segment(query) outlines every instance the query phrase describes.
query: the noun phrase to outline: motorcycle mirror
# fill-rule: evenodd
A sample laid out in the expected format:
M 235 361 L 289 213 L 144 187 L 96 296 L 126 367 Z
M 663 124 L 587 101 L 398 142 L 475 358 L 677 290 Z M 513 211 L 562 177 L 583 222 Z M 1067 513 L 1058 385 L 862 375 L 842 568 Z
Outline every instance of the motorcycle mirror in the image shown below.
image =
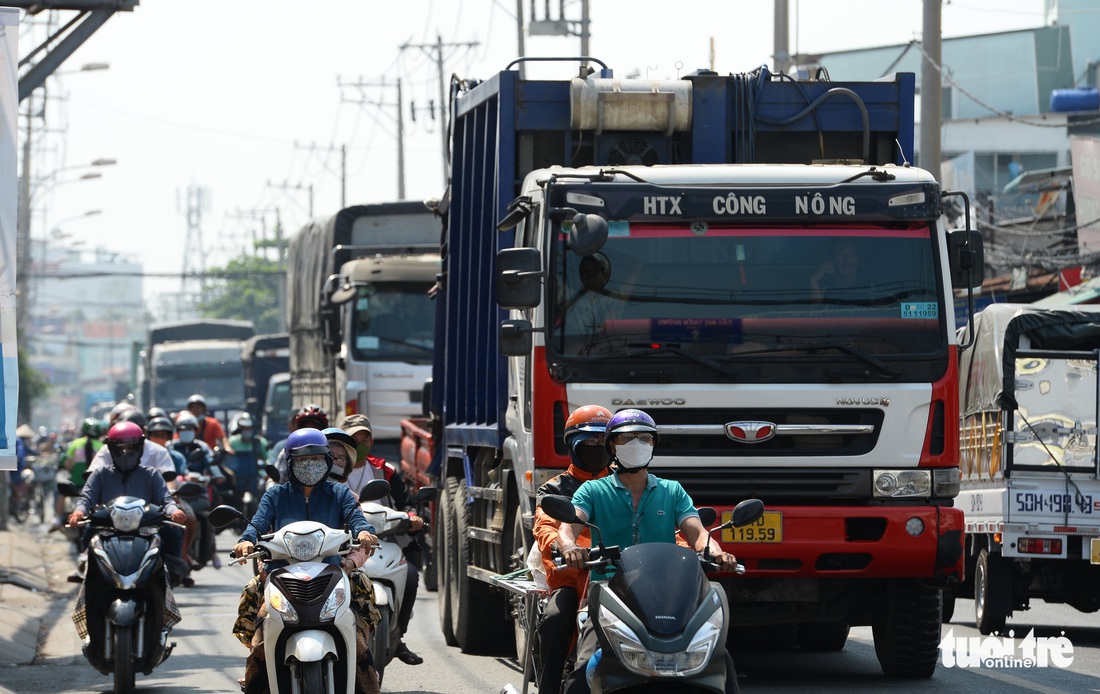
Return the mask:
M 438 496 L 438 489 L 434 487 L 421 487 L 417 493 L 417 501 L 422 502 L 428 502 L 435 501 Z
M 389 495 L 391 489 L 389 482 L 383 479 L 378 479 L 367 482 L 360 491 L 359 496 L 360 501 L 373 501 L 381 499 Z
M 226 505 L 220 505 L 209 511 L 208 520 L 212 526 L 219 528 L 227 527 L 237 520 L 246 520 L 244 514 L 234 507 Z
M 264 468 L 266 475 L 270 479 L 275 483 L 279 483 L 281 477 L 278 469 L 275 465 L 268 464 Z
M 60 494 L 66 497 L 77 497 L 81 495 L 81 490 L 74 483 L 67 481 L 63 481 L 56 484 L 56 488 Z
M 197 448 L 188 455 L 188 463 L 201 463 L 205 461 L 206 455 L 202 449 Z
M 569 498 L 561 495 L 546 495 L 542 497 L 541 506 L 543 511 L 552 518 L 561 522 L 570 523 L 577 523 L 581 522 L 576 514 L 576 510 Z
M 762 517 L 765 509 L 764 503 L 758 499 L 746 499 L 738 504 L 735 508 L 732 514 L 732 524 L 736 527 L 740 527 L 754 523 Z
M 163 478 L 166 482 L 171 482 L 177 479 L 177 472 L 173 471 L 164 471 L 161 473 Z
M 701 522 L 704 527 L 708 527 L 714 524 L 718 517 L 717 512 L 713 507 L 701 507 L 697 509 Z
M 195 482 L 186 482 L 182 484 L 175 490 L 178 495 L 184 497 L 196 497 L 203 493 L 204 489 L 201 485 Z

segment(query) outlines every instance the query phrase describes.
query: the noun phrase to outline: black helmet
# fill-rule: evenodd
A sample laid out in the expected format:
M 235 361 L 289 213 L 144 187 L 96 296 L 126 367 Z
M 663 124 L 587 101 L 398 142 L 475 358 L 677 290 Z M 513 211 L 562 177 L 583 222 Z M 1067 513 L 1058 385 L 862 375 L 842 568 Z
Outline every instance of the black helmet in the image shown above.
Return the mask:
M 165 416 L 166 417 L 154 417 L 149 420 L 145 428 L 146 433 L 157 432 L 165 432 L 174 433 L 175 427 L 169 418 Z
M 126 411 L 121 414 L 118 421 L 122 422 L 124 421 L 133 422 L 143 429 L 147 426 L 148 420 L 145 415 L 145 414 L 135 408 Z
M 170 416 L 164 408 L 158 407 L 151 407 L 147 412 L 147 417 L 150 421 L 158 417 L 162 417 L 166 418 Z

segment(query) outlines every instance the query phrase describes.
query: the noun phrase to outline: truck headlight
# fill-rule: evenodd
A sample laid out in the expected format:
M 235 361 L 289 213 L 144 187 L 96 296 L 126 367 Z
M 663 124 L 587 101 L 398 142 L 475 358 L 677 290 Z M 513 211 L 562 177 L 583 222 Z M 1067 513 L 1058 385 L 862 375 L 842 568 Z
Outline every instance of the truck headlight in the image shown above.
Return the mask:
M 931 492 L 931 476 L 929 470 L 874 470 L 873 475 L 873 493 L 875 497 L 886 498 L 929 497 Z

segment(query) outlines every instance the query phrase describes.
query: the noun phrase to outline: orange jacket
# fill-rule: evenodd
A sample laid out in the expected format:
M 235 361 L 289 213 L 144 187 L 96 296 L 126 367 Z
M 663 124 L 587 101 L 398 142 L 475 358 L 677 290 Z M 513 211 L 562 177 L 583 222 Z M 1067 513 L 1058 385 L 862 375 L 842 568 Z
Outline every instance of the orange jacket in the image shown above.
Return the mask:
M 543 512 L 540 505 L 536 509 L 533 533 L 535 541 L 542 555 L 542 560 L 547 576 L 547 583 L 552 591 L 566 585 L 575 585 L 580 594 L 587 580 L 588 572 L 566 567 L 557 567 L 552 560 L 551 549 L 557 539 L 560 523 Z M 559 494 L 570 497 L 583 482 L 604 477 L 611 472 L 607 468 L 594 475 L 571 464 L 566 471 L 553 478 L 538 489 L 538 501 L 544 494 Z M 577 539 L 578 545 L 588 547 L 591 543 L 589 531 L 585 529 Z

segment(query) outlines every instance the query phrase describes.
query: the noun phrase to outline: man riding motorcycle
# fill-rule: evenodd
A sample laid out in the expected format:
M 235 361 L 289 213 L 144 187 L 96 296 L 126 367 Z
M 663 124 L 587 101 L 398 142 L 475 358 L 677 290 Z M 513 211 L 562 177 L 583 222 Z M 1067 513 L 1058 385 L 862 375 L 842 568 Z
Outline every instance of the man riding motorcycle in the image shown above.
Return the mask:
M 579 518 L 599 526 L 603 532 L 602 541 L 607 545 L 617 545 L 623 549 L 645 542 L 676 542 L 676 531 L 680 531 L 690 547 L 700 552 L 709 545 L 713 561 L 724 571 L 731 571 L 736 565 L 736 559 L 710 538 L 690 497 L 678 482 L 663 479 L 648 473 L 659 431 L 652 418 L 642 410 L 628 409 L 619 412 L 608 422 L 605 433 L 606 447 L 615 465 L 615 474 L 586 482 L 577 489 L 572 500 Z M 591 618 L 581 630 L 578 640 L 576 667 L 569 676 L 565 691 L 569 694 L 589 691 L 586 675 L 588 661 L 598 646 L 598 638 Z M 583 571 L 589 550 L 576 543 L 584 525 L 562 523 L 557 534 L 564 562 L 569 566 Z
M 558 544 L 558 531 L 561 523 L 547 515 L 539 505 L 536 512 L 533 534 L 541 555 L 547 582 L 551 592 L 537 628 L 541 668 L 537 674 L 539 693 L 555 694 L 559 692 L 565 664 L 574 630 L 580 595 L 587 580 L 587 574 L 577 569 L 555 564 L 552 551 Z M 538 488 L 537 504 L 546 493 L 571 497 L 584 482 L 608 476 L 609 459 L 604 440 L 605 429 L 612 415 L 608 409 L 595 405 L 587 405 L 576 409 L 567 419 L 563 439 L 569 452 L 571 463 L 567 469 Z M 590 544 L 587 529 L 579 540 Z

